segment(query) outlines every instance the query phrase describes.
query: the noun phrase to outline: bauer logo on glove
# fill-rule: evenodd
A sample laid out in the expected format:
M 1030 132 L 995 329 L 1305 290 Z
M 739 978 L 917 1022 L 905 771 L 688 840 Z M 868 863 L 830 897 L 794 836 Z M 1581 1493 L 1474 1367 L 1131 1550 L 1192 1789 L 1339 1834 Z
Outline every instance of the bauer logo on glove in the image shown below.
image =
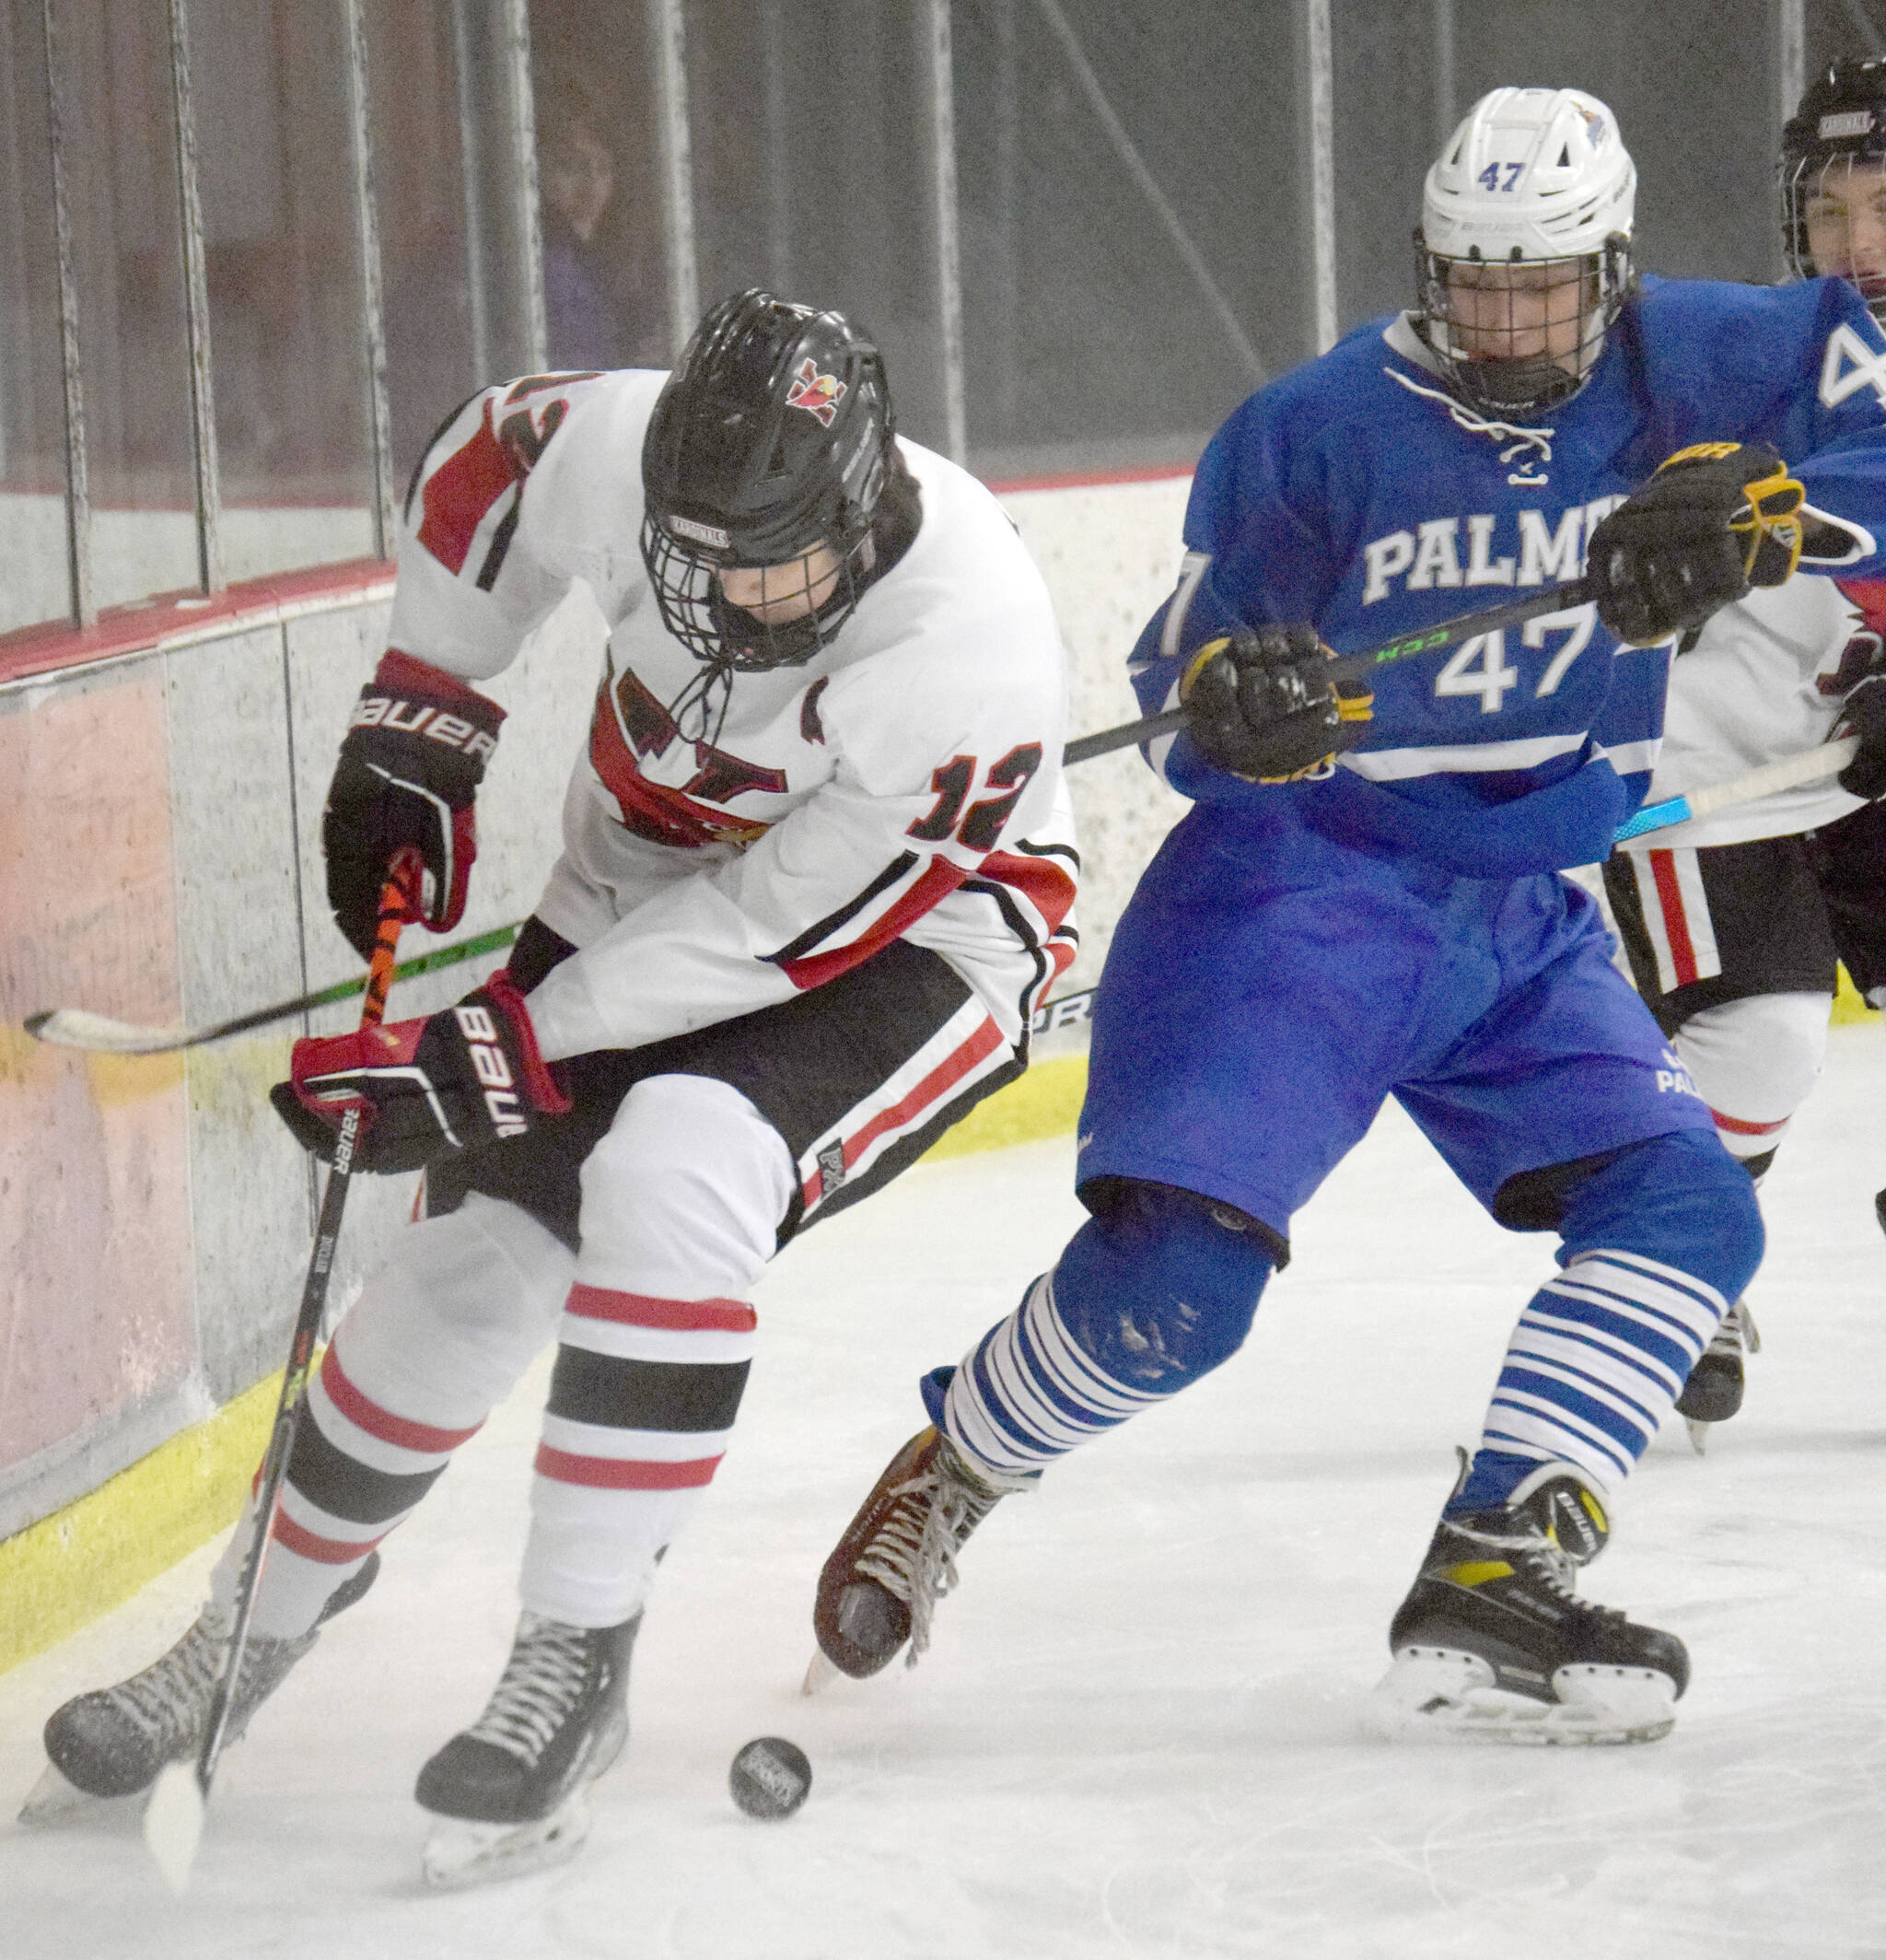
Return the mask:
M 428 1018 L 295 1043 L 289 1080 L 271 1091 L 271 1102 L 302 1144 L 331 1161 L 341 1125 L 350 1109 L 360 1109 L 366 1125 L 355 1155 L 355 1169 L 384 1174 L 413 1170 L 483 1144 L 527 1136 L 543 1116 L 567 1112 L 570 1102 L 541 1058 L 524 1000 L 502 972 L 458 1005 Z
M 1327 776 L 1337 754 L 1358 744 L 1372 713 L 1373 695 L 1365 690 L 1341 694 L 1331 681 L 1327 665 L 1334 657 L 1310 625 L 1300 624 L 1243 631 L 1205 643 L 1193 659 L 1181 683 L 1180 697 L 1188 713 L 1187 729 L 1199 749 L 1216 764 L 1247 780 L 1278 784 Z
M 416 850 L 424 862 L 419 921 L 434 931 L 450 930 L 462 917 L 476 848 L 475 796 L 487 762 L 494 753 L 505 710 L 455 676 L 394 648 L 386 653 L 354 709 L 324 809 L 322 833 L 329 900 L 339 928 L 363 957 L 370 957 L 376 928 L 379 883 L 386 863 L 402 847 Z

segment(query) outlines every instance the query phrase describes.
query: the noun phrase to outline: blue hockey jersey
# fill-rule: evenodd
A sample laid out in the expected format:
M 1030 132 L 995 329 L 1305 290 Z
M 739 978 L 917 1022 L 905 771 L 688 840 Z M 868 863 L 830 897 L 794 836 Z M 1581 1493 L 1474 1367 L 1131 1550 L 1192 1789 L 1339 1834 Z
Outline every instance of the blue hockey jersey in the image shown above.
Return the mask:
M 1616 322 L 1585 387 L 1537 426 L 1484 420 L 1449 395 L 1407 315 L 1374 321 L 1241 403 L 1215 435 L 1197 469 L 1183 530 L 1188 551 L 1178 589 L 1140 636 L 1131 671 L 1145 712 L 1171 706 L 1187 659 L 1202 643 L 1241 625 L 1309 620 L 1337 652 L 1365 651 L 1432 624 L 1581 576 L 1590 531 L 1676 450 L 1702 440 L 1765 441 L 1782 452 L 1834 540 L 1805 572 L 1886 573 L 1886 342 L 1850 286 L 1829 278 L 1778 288 L 1648 278 Z M 1263 811 L 1372 851 L 1417 857 L 1461 876 L 1511 877 L 1601 859 L 1616 823 L 1642 799 L 1658 751 L 1671 648 L 1621 649 L 1588 604 L 1378 670 L 1368 739 L 1324 780 L 1261 787 L 1215 768 L 1183 735 L 1152 744 L 1148 756 L 1176 789 L 1200 802 L 1237 805 L 1248 821 Z

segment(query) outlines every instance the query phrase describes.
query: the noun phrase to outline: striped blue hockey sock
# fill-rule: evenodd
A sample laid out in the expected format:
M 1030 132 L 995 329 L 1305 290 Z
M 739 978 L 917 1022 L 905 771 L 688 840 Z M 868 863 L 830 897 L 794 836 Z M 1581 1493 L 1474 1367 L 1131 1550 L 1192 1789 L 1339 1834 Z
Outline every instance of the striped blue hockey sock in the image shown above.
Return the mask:
M 1122 1180 L 1117 1187 L 1092 1196 L 1096 1215 L 1074 1236 L 1053 1272 L 1032 1283 L 1019 1308 L 977 1343 L 937 1402 L 927 1383 L 926 1397 L 941 1429 L 971 1462 L 1009 1474 L 1029 1474 L 1170 1396 L 1230 1357 L 1244 1338 L 1277 1254 L 1273 1233 L 1239 1211 L 1175 1187 Z
M 1729 1304 L 1705 1281 L 1639 1254 L 1596 1248 L 1579 1254 L 1529 1302 L 1513 1335 L 1470 1475 L 1446 1508 L 1449 1516 L 1498 1507 L 1541 1461 L 1565 1461 L 1588 1473 L 1602 1490 L 1616 1488 L 1641 1456 Z
M 1056 1309 L 1053 1273 L 1034 1281 L 1016 1312 L 989 1330 L 953 1374 L 944 1396 L 939 1429 L 974 1463 L 1013 1474 L 1034 1473 L 1074 1448 L 1169 1397 L 1164 1393 L 1135 1390 L 1111 1378 L 1082 1352 Z

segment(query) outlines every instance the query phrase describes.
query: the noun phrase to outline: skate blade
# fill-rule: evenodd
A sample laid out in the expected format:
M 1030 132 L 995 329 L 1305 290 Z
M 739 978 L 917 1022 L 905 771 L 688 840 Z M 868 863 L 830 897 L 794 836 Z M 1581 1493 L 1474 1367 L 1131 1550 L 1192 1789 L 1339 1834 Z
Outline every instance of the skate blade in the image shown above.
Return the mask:
M 143 1833 L 146 1848 L 173 1894 L 181 1898 L 187 1888 L 204 1828 L 204 1800 L 193 1759 L 168 1763 L 155 1784 L 144 1814 Z
M 803 1696 L 809 1697 L 817 1695 L 844 1677 L 842 1671 L 825 1654 L 822 1650 L 815 1648 L 803 1679 L 800 1691 Z
M 1549 1703 L 1496 1686 L 1493 1670 L 1478 1654 L 1439 1648 L 1410 1648 L 1398 1653 L 1388 1674 L 1373 1692 L 1365 1724 L 1380 1739 L 1400 1742 L 1449 1741 L 1488 1742 L 1517 1745 L 1589 1745 L 1659 1740 L 1674 1725 L 1674 1684 L 1661 1671 L 1577 1663 L 1560 1668 L 1552 1678 L 1558 1699 Z
M 1706 1454 L 1708 1436 L 1715 1424 L 1686 1418 L 1688 1433 L 1694 1452 L 1699 1455 Z
M 28 1795 L 18 1814 L 17 1822 L 29 1826 L 41 1826 L 57 1824 L 78 1814 L 124 1801 L 98 1797 L 75 1786 L 54 1765 L 49 1763 Z
M 425 1884 L 437 1889 L 459 1889 L 507 1879 L 563 1863 L 573 1858 L 587 1838 L 591 1825 L 587 1791 L 579 1789 L 544 1818 L 522 1825 L 495 1824 L 448 1818 L 437 1820 L 421 1855 Z

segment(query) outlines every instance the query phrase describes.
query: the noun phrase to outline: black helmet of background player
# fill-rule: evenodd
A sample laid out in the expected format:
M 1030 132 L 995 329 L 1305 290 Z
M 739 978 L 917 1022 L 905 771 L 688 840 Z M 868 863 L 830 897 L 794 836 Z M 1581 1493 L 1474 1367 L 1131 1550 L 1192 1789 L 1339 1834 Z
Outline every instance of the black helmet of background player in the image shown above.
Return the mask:
M 1415 233 L 1419 306 L 1415 322 L 1454 393 L 1479 414 L 1496 418 L 1543 412 L 1578 391 L 1601 354 L 1609 329 L 1634 288 L 1630 251 L 1636 172 L 1609 108 L 1578 89 L 1508 88 L 1496 89 L 1473 106 L 1426 175 L 1421 226 Z
M 1840 274 L 1854 282 L 1874 316 L 1886 324 L 1886 61 L 1846 56 L 1835 62 L 1809 87 L 1783 134 L 1779 169 L 1784 254 L 1797 277 Z
M 642 553 L 664 624 L 699 658 L 716 669 L 753 671 L 803 663 L 829 641 L 857 604 L 873 566 L 872 517 L 893 463 L 893 414 L 881 356 L 876 345 L 838 313 L 789 304 L 752 288 L 720 302 L 703 320 L 658 399 L 645 438 Z M 777 567 L 754 612 L 728 603 L 721 576 L 737 568 Z M 825 585 L 835 562 L 828 590 L 797 617 L 767 623 L 774 597 Z

